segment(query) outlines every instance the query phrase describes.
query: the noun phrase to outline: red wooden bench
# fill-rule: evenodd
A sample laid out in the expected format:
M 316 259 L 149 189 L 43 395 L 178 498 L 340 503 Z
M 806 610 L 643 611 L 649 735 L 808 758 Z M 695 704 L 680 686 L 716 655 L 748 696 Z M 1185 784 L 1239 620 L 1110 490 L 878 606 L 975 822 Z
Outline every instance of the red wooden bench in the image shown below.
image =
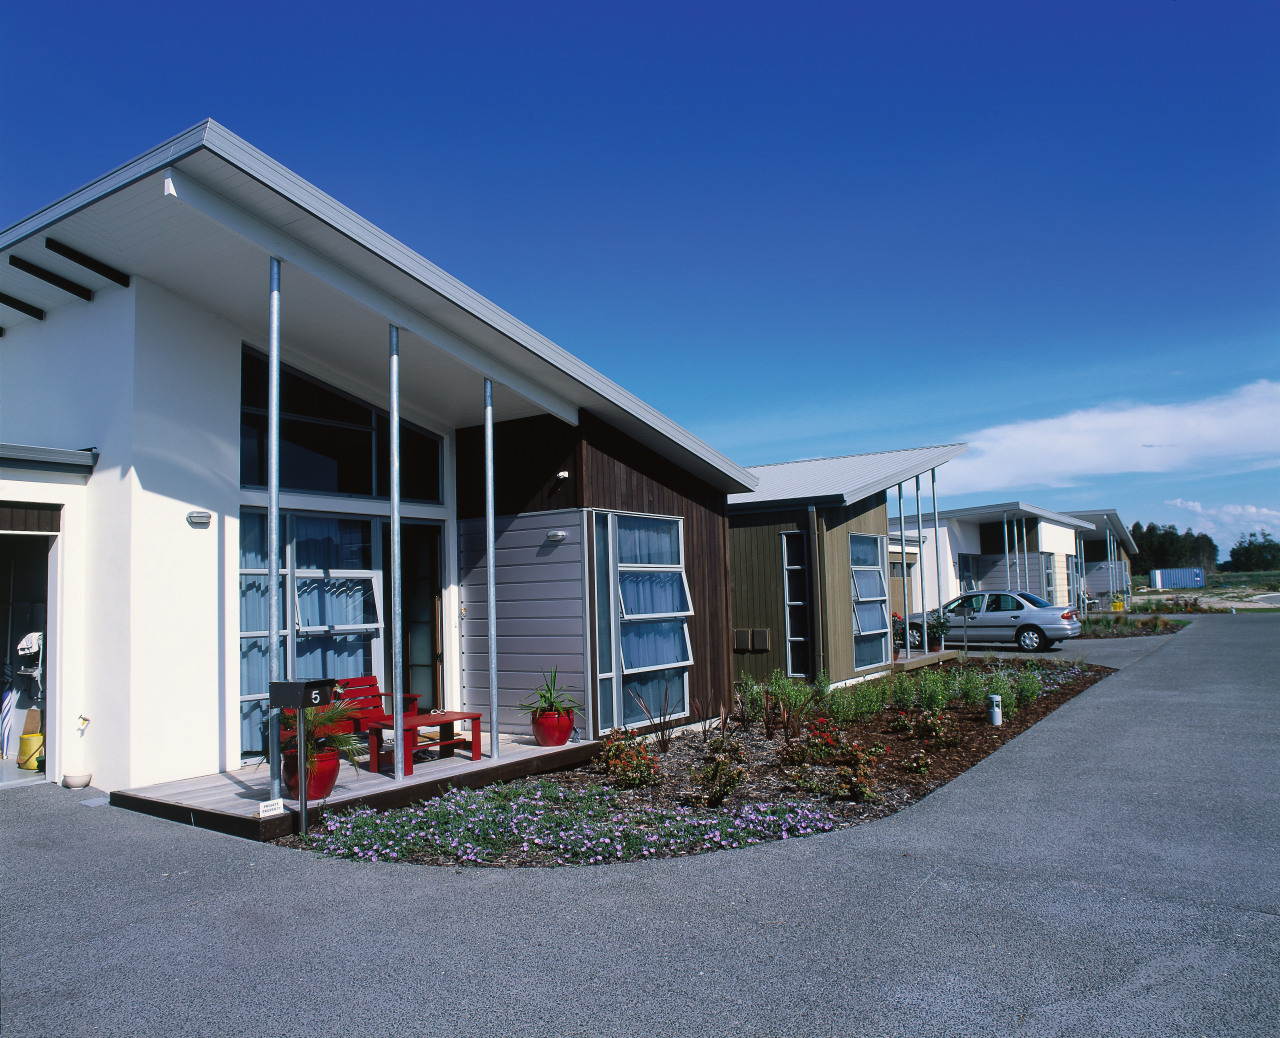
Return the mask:
M 481 740 L 478 722 L 482 717 L 481 713 L 454 711 L 433 711 L 420 714 L 406 714 L 403 719 L 404 731 L 404 770 L 406 775 L 413 774 L 413 753 L 418 750 L 439 748 L 441 757 L 453 757 L 455 746 L 469 746 L 473 762 L 480 759 Z M 381 740 L 383 731 L 390 732 L 394 729 L 393 719 L 369 723 L 369 771 L 374 774 L 380 770 Z M 418 728 L 440 728 L 440 739 L 418 742 Z M 462 720 L 472 720 L 473 724 L 470 735 L 458 735 L 455 731 L 455 723 Z
M 415 751 L 425 749 L 439 749 L 441 757 L 452 757 L 456 746 L 470 746 L 472 760 L 480 760 L 480 742 L 478 726 L 474 723 L 470 737 L 456 734 L 455 723 L 462 720 L 479 721 L 483 716 L 480 712 L 432 711 L 419 712 L 418 695 L 406 693 L 403 723 L 405 775 L 413 774 L 412 757 Z M 383 708 L 383 699 L 376 676 L 338 680 L 339 700 L 356 705 L 356 712 L 347 724 L 351 725 L 350 731 L 367 733 L 369 741 L 369 769 L 372 774 L 380 770 L 382 733 L 393 731 L 395 719 Z M 419 728 L 440 728 L 440 739 L 419 742 Z

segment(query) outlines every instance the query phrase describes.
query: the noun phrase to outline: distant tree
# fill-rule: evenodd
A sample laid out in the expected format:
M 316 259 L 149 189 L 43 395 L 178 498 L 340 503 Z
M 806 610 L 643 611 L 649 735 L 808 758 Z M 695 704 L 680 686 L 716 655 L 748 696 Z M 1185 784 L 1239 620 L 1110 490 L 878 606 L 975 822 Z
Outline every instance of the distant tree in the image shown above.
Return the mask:
M 1138 557 L 1133 565 L 1137 571 L 1168 568 L 1199 567 L 1211 572 L 1217 569 L 1218 546 L 1208 534 L 1196 533 L 1189 528 L 1181 534 L 1175 525 L 1159 526 L 1150 522 L 1144 527 L 1136 521 L 1131 528 L 1131 535 L 1138 549 Z
M 1242 535 L 1230 551 L 1231 569 L 1236 572 L 1280 570 L 1280 542 L 1275 541 L 1266 530 L 1262 529 L 1260 534 L 1252 532 L 1246 536 Z

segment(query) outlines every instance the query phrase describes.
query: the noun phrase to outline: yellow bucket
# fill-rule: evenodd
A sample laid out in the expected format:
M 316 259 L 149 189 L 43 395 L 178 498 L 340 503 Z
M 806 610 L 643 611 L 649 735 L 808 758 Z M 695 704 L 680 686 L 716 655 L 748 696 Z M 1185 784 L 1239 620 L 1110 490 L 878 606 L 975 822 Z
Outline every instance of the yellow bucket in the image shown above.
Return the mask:
M 1112 611 L 1117 612 L 1124 612 L 1124 602 L 1122 601 L 1112 602 Z
M 44 735 L 40 733 L 21 735 L 19 742 L 18 767 L 27 770 L 37 771 L 37 759 L 43 754 Z

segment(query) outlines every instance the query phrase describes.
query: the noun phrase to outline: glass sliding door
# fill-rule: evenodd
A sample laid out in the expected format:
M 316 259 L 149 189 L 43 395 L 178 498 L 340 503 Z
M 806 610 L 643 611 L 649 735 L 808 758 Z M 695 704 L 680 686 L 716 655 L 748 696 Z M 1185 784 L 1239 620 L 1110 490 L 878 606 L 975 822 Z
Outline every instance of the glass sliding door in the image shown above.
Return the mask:
M 373 538 L 374 519 L 296 514 L 282 515 L 280 611 L 283 627 L 274 633 L 280 640 L 284 680 L 337 679 L 370 675 L 382 676 L 383 582 Z M 267 686 L 269 681 L 266 533 L 266 514 L 245 510 L 240 517 L 240 683 L 242 755 L 257 756 L 266 753 Z

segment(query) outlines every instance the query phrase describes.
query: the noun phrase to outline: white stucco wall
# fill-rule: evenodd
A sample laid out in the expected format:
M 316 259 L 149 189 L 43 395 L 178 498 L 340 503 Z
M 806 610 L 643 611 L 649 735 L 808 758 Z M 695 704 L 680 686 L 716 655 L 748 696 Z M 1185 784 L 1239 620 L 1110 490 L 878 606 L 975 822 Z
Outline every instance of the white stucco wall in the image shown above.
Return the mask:
M 1041 519 L 1038 526 L 1039 538 L 1039 551 L 1063 555 L 1074 555 L 1076 551 L 1075 539 L 1077 534 L 1074 529 Z
M 217 770 L 238 758 L 238 645 L 238 617 L 234 552 L 238 539 L 240 333 L 234 327 L 137 277 L 130 288 L 101 291 L 92 303 L 52 309 L 44 322 L 25 323 L 7 331 L 0 371 L 0 441 L 72 449 L 95 446 L 101 457 L 87 485 L 11 470 L 0 482 L 4 499 L 63 503 L 62 530 L 51 558 L 50 640 L 55 643 L 46 726 L 48 778 L 90 770 L 99 789 L 117 789 Z M 213 513 L 210 529 L 193 529 L 185 519 L 193 509 Z
M 137 286 L 130 578 L 131 706 L 133 712 L 130 784 L 136 786 L 189 775 L 216 772 L 239 758 L 238 591 L 236 573 L 238 537 L 241 332 L 234 326 L 143 280 Z M 191 527 L 185 516 L 194 510 L 212 513 L 208 528 Z

